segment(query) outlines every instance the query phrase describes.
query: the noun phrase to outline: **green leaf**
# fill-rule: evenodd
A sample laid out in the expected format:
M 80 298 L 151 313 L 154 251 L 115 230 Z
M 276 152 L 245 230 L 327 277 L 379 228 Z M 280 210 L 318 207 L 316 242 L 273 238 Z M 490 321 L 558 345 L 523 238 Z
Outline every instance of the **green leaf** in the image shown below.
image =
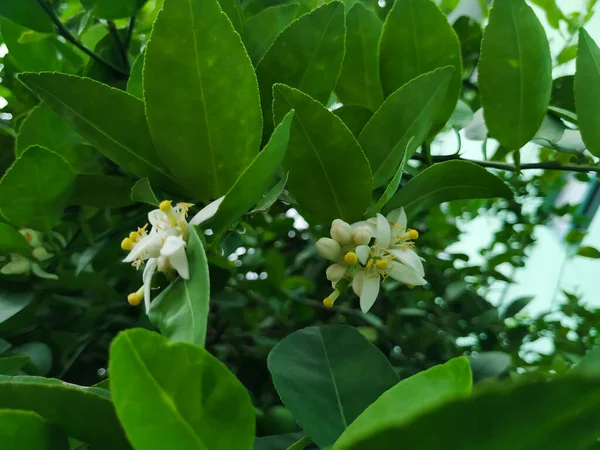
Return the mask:
M 373 112 L 363 106 L 355 105 L 345 105 L 332 111 L 337 116 L 342 120 L 355 137 L 358 137 L 361 132 L 373 115 Z
M 474 114 L 469 105 L 460 99 L 457 104 L 456 108 L 449 120 L 448 123 L 450 125 L 456 130 L 460 130 L 466 127 L 470 123 L 471 123 L 474 117 Z
M 434 122 L 434 129 L 439 129 L 444 125 L 455 109 L 461 86 L 461 51 L 458 38 L 444 15 L 431 0 L 397 0 L 387 16 L 383 29 L 379 46 L 379 64 L 381 80 L 385 98 L 417 76 L 449 65 L 455 68 L 442 104 L 437 112 Z
M 459 357 L 451 360 L 445 364 L 432 367 L 400 382 L 385 392 L 364 411 L 344 432 L 334 445 L 334 450 L 350 448 L 353 442 L 359 441 L 366 436 L 374 434 L 381 430 L 408 423 L 420 415 L 454 399 L 468 396 L 471 392 L 472 385 L 470 365 L 466 357 Z
M 576 45 L 570 45 L 572 46 L 565 47 L 558 55 L 556 59 L 557 66 L 568 63 L 576 58 L 577 54 L 578 46 Z
M 291 433 L 287 434 L 277 435 L 262 437 L 260 437 L 255 440 L 254 449 L 252 450 L 280 450 L 287 449 L 291 445 L 292 445 L 300 439 L 302 438 L 302 433 Z
M 206 334 L 210 297 L 210 283 L 207 260 L 203 246 L 197 233 L 194 229 L 190 234 L 186 250 L 189 265 L 190 279 L 186 280 L 178 278 L 163 291 L 158 297 L 153 300 L 148 316 L 153 324 L 158 327 L 162 335 L 172 342 L 187 342 L 200 346 L 204 346 Z
M 26 253 L 30 251 L 31 249 L 25 237 L 15 228 L 9 225 L 0 222 L 0 252 L 9 252 Z
M 255 156 L 260 144 L 262 123 L 257 83 L 253 68 L 239 36 L 221 10 L 216 0 L 167 0 L 155 23 L 151 39 L 147 46 L 144 67 L 144 91 L 148 121 L 153 138 L 165 163 L 183 184 L 199 199 L 206 200 L 223 196 Z
M 25 355 L 19 355 L 15 356 L 0 357 L 0 375 L 4 375 L 13 376 L 18 374 L 26 365 L 30 363 L 30 358 Z
M 265 136 L 269 135 L 273 127 L 272 108 L 274 83 L 282 83 L 306 93 L 323 104 L 327 102 L 335 86 L 341 68 L 344 52 L 344 7 L 340 2 L 334 1 L 320 7 L 296 20 L 279 35 L 257 66 L 257 74 L 259 82 L 263 114 L 265 118 Z
M 568 370 L 569 375 L 581 376 L 596 377 L 600 376 L 600 347 L 595 347 L 588 351 L 586 355 L 576 364 Z
M 400 442 L 407 448 L 418 450 L 507 450 L 556 449 L 587 450 L 597 439 L 600 428 L 600 384 L 597 379 L 579 379 L 574 377 L 533 384 L 499 386 L 469 399 L 459 400 L 445 405 L 415 419 L 411 423 L 385 429 L 361 440 L 353 442 L 345 448 L 353 450 L 366 450 L 394 448 Z M 471 427 L 465 433 L 465 424 L 477 424 Z M 497 433 L 490 430 L 502 430 Z
M 114 407 L 106 391 L 102 389 L 81 387 L 58 380 L 38 377 L 14 377 L 0 376 L 0 408 L 32 411 L 38 414 L 50 423 L 60 427 L 68 435 L 90 444 L 95 448 L 103 450 L 130 450 L 131 448 L 117 419 Z
M 388 211 L 403 207 L 409 212 L 418 209 L 425 209 L 433 205 L 454 200 L 492 198 L 500 197 L 505 198 L 512 198 L 513 194 L 509 187 L 497 177 L 478 165 L 465 161 L 449 161 L 442 163 L 436 164 L 424 170 L 402 187 L 384 209 Z
M 222 11 L 225 13 L 232 24 L 234 28 L 237 33 L 241 34 L 243 29 L 241 8 L 238 0 L 218 0 Z
M 383 93 L 379 78 L 378 57 L 378 45 L 382 27 L 382 23 L 373 10 L 369 9 L 361 3 L 356 3 L 348 12 L 346 18 L 346 51 L 342 67 L 335 90 L 341 102 L 345 104 L 354 104 L 364 106 L 375 112 L 383 100 Z
M 62 63 L 59 57 L 59 53 L 52 37 L 45 39 L 27 42 L 21 42 L 20 38 L 23 34 L 28 32 L 28 29 L 6 19 L 0 17 L 0 29 L 4 43 L 7 47 L 11 56 L 15 61 L 19 71 L 60 71 L 62 67 Z
M 54 27 L 50 18 L 36 0 L 3 0 L 0 3 L 0 16 L 5 17 L 13 22 L 35 31 L 43 33 L 54 33 Z
M 561 19 L 562 20 L 566 20 L 564 15 L 558 6 L 556 0 L 531 0 L 532 3 L 544 9 L 549 25 L 556 29 L 559 29 Z
M 144 100 L 143 85 L 143 71 L 145 55 L 145 52 L 142 52 L 136 59 L 133 64 L 129 78 L 127 82 L 126 91 L 130 94 L 139 99 L 143 101 Z
M 248 392 L 229 370 L 213 356 L 202 348 L 184 343 L 168 344 L 166 340 L 157 334 L 141 329 L 132 329 L 118 335 L 111 345 L 109 368 L 111 380 L 111 391 L 119 417 L 129 439 L 136 449 L 153 450 L 171 449 L 176 450 L 251 450 L 253 445 L 255 426 L 255 414 Z M 132 383 L 133 373 L 136 379 Z
M 0 410 L 0 440 L 3 449 L 10 450 L 24 449 L 31 450 L 69 450 L 69 445 L 67 437 L 61 430 L 56 427 L 49 424 L 43 419 L 36 414 L 28 411 Z
M 35 295 L 33 291 L 25 292 L 13 292 L 5 290 L 0 290 L 0 324 L 12 317 L 31 303 L 34 299 Z
M 343 325 L 310 327 L 293 333 L 281 341 L 270 353 L 268 359 L 268 366 L 281 399 L 305 432 L 320 448 L 331 445 L 365 409 L 383 393 L 398 382 L 399 378 L 382 353 L 365 339 L 356 329 Z
M 80 0 L 82 5 L 96 17 L 106 19 L 116 19 L 130 17 L 135 15 L 139 9 L 144 4 L 146 0 Z
M 222 236 L 227 230 L 229 226 L 237 220 L 261 199 L 262 194 L 266 191 L 277 174 L 285 155 L 288 145 L 292 120 L 295 114 L 291 110 L 276 128 L 264 149 L 256 156 L 254 160 L 242 174 L 224 198 L 211 222 L 211 226 L 217 238 Z
M 583 256 L 589 258 L 595 259 L 599 259 L 600 257 L 600 251 L 594 247 L 588 246 L 582 246 L 584 247 L 580 247 L 577 253 L 579 256 Z
M 579 37 L 579 48 L 577 58 L 577 68 L 575 76 L 575 98 L 579 122 L 579 127 L 584 141 L 589 151 L 595 156 L 600 157 L 600 110 L 597 108 L 600 101 L 600 49 L 585 30 L 581 27 Z
M 358 140 L 368 159 L 373 173 L 375 187 L 382 186 L 392 178 L 407 151 L 411 157 L 427 136 L 443 102 L 454 71 L 453 67 L 446 67 L 420 76 L 412 80 L 389 96 L 375 113 L 359 135 Z
M 277 184 L 266 193 L 259 202 L 255 205 L 254 209 L 249 212 L 252 214 L 262 212 L 266 212 L 279 198 L 282 194 L 287 184 L 289 175 L 287 172 L 284 177 L 279 180 Z
M 79 174 L 75 180 L 75 185 L 72 196 L 69 203 L 73 205 L 90 206 L 100 208 L 117 208 L 131 205 L 133 202 L 129 196 L 134 184 L 131 180 L 120 176 L 97 175 L 87 174 Z
M 20 228 L 29 227 L 41 230 L 50 230 L 60 219 L 69 197 L 75 176 L 72 168 L 64 158 L 42 147 L 32 146 L 18 158 L 0 180 L 0 202 L 2 215 L 14 225 Z
M 513 317 L 528 305 L 536 297 L 532 296 L 524 296 L 518 298 L 514 300 L 501 311 L 500 318 L 503 319 L 509 318 Z
M 391 199 L 397 191 L 400 185 L 406 163 L 407 162 L 409 153 L 405 150 L 403 158 L 394 175 L 392 179 L 381 196 L 377 202 L 375 206 L 375 211 L 381 211 L 385 206 Z M 407 150 L 411 143 L 411 139 L 407 144 Z
M 553 84 L 550 105 L 559 108 L 569 111 L 576 112 L 574 92 L 574 75 L 569 75 L 567 76 L 560 77 L 553 80 Z
M 478 79 L 486 124 L 492 136 L 510 150 L 517 150 L 524 146 L 535 134 L 542 122 L 549 103 L 552 84 L 552 71 L 549 45 L 543 28 L 532 9 L 526 4 L 525 0 L 497 0 L 491 10 L 488 24 L 484 31 Z
M 155 194 L 148 178 L 143 178 L 136 183 L 131 190 L 131 200 L 135 202 L 139 202 L 146 203 L 158 207 L 160 203 Z
M 274 86 L 274 113 L 276 120 L 280 120 L 290 110 L 295 110 L 288 148 L 284 161 L 284 169 L 289 172 L 288 190 L 298 201 L 304 211 L 316 220 L 326 223 L 338 217 L 351 223 L 361 218 L 370 200 L 372 180 L 368 162 L 356 140 L 341 120 L 321 104 L 304 93 L 284 85 L 278 84 Z
M 32 342 L 27 342 L 11 349 L 11 354 L 22 355 L 27 356 L 29 363 L 26 368 L 27 372 L 36 375 L 45 376 L 51 371 L 53 358 L 52 350 L 49 345 L 43 342 Z
M 462 63 L 465 70 L 471 69 L 477 64 L 480 54 L 480 48 L 482 37 L 482 30 L 480 25 L 477 20 L 467 16 L 462 16 L 457 19 L 453 25 L 453 27 L 458 37 L 460 43 L 462 59 Z
M 482 352 L 472 356 L 469 359 L 473 375 L 473 381 L 477 383 L 485 379 L 496 378 L 507 373 L 512 363 L 512 359 L 510 355 L 506 353 L 497 351 L 491 351 L 489 352 Z
M 55 73 L 37 73 L 20 74 L 19 79 L 39 95 L 41 99 L 77 131 L 83 137 L 106 156 L 122 168 L 140 177 L 148 177 L 167 187 L 177 186 L 175 179 L 161 161 L 153 144 L 146 121 L 143 102 L 129 94 L 90 79 Z
M 296 4 L 286 4 L 267 8 L 244 23 L 242 36 L 247 50 L 252 62 L 256 65 L 265 54 L 280 33 L 293 22 L 300 6 Z

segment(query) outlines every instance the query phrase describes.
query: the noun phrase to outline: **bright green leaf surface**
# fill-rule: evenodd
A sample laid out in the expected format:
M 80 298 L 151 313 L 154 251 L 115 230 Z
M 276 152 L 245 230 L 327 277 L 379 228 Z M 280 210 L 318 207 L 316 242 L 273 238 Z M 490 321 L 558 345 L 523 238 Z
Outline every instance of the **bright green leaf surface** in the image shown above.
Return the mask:
M 362 4 L 357 2 L 348 12 L 346 18 L 346 51 L 340 75 L 335 90 L 341 102 L 345 104 L 353 104 L 365 106 L 373 111 L 377 110 L 383 100 L 383 95 L 379 77 L 378 58 L 378 45 L 382 27 L 382 22 L 373 11 Z
M 161 293 L 151 304 L 149 315 L 150 320 L 158 327 L 164 337 L 173 342 L 187 342 L 200 346 L 204 345 L 206 335 L 210 296 L 210 282 L 206 255 L 201 241 L 196 231 L 192 230 L 190 234 L 186 249 L 187 258 L 189 263 L 190 279 L 186 280 L 178 278 Z
M 200 199 L 205 200 L 217 198 L 226 193 L 254 157 L 259 148 L 262 130 L 257 82 L 251 62 L 239 37 L 215 0 L 167 0 L 154 26 L 152 36 L 147 48 L 144 66 L 144 91 L 148 120 L 153 138 L 165 163 L 177 177 L 195 196 L 193 200 Z
M 242 15 L 240 6 L 240 2 L 237 0 L 218 0 L 222 11 L 225 13 L 236 31 L 241 34 L 243 26 L 242 23 Z
M 69 201 L 71 205 L 91 206 L 101 208 L 117 208 L 130 205 L 133 203 L 130 197 L 130 193 L 134 184 L 131 180 L 120 176 L 81 174 L 75 179 L 73 194 Z
M 64 158 L 42 147 L 34 146 L 24 152 L 13 164 L 0 181 L 0 204 L 2 215 L 13 224 L 20 228 L 29 227 L 40 230 L 49 230 L 61 217 L 69 196 L 75 176 L 72 168 Z
M 132 66 L 130 75 L 128 80 L 126 89 L 128 93 L 132 95 L 141 100 L 144 100 L 143 85 L 143 69 L 145 56 L 145 52 L 142 52 L 135 60 Z
M 60 71 L 62 66 L 57 48 L 51 37 L 45 39 L 27 42 L 21 42 L 20 37 L 29 30 L 6 19 L 0 17 L 0 30 L 4 41 L 12 57 L 16 63 L 20 71 Z M 1 4 L 6 0 L 2 0 Z
M 31 303 L 35 297 L 34 292 L 12 292 L 2 290 L 4 291 L 0 291 L 0 323 L 4 322 L 19 312 Z
M 224 365 L 202 348 L 184 343 L 169 344 L 160 335 L 141 329 L 133 329 L 120 334 L 111 344 L 109 368 L 111 379 L 111 391 L 119 417 L 131 442 L 136 449 L 153 450 L 251 450 L 253 445 L 255 426 L 254 409 L 246 389 Z
M 160 203 L 155 194 L 148 178 L 143 178 L 136 183 L 131 190 L 131 200 L 135 202 L 141 202 L 149 204 L 158 207 Z
M 458 38 L 444 15 L 431 0 L 397 0 L 388 15 L 383 28 L 379 49 L 379 63 L 381 80 L 385 98 L 417 76 L 442 67 L 451 66 L 455 67 L 443 102 L 437 113 L 433 128 L 438 129 L 444 125 L 454 110 L 457 102 L 461 86 L 461 52 Z M 418 113 L 417 107 L 414 114 Z
M 575 96 L 580 130 L 584 141 L 589 151 L 596 156 L 600 157 L 600 109 L 598 106 L 600 103 L 600 49 L 585 30 L 582 28 L 579 35 L 579 47 L 577 57 L 577 68 L 575 76 Z
M 34 450 L 68 450 L 69 448 L 67 437 L 60 429 L 47 423 L 43 418 L 32 412 L 27 411 L 5 410 L 0 410 L 0 440 L 3 449 L 8 450 L 17 450 L 21 449 Z
M 13 356 L 0 357 L 0 375 L 4 375 L 13 376 L 18 374 L 30 361 L 29 357 L 25 355 L 19 355 Z
M 403 187 L 398 192 L 391 200 L 386 207 L 387 211 L 402 207 L 408 211 L 430 207 L 432 205 L 454 200 L 482 198 L 494 198 L 498 197 L 511 198 L 513 194 L 509 187 L 497 177 L 478 165 L 465 161 L 450 161 L 436 164 L 420 173 Z
M 355 137 L 358 137 L 360 133 L 373 115 L 373 112 L 365 107 L 357 105 L 346 105 L 334 110 L 333 113 L 340 118 L 349 129 Z
M 96 17 L 106 19 L 116 19 L 129 17 L 135 14 L 138 9 L 144 4 L 146 0 L 81 0 L 82 5 Z
M 344 7 L 340 2 L 334 1 L 318 8 L 295 21 L 279 35 L 257 66 L 257 74 L 259 82 L 263 112 L 265 119 L 266 137 L 273 127 L 272 108 L 273 93 L 272 88 L 275 83 L 282 83 L 298 89 L 324 104 L 329 98 L 338 78 L 344 54 Z
M 385 392 L 373 403 L 350 425 L 336 442 L 334 446 L 334 450 L 349 448 L 351 443 L 390 427 L 402 425 L 450 400 L 470 395 L 472 386 L 471 371 L 467 358 L 463 357 L 451 360 L 445 364 L 436 366 L 404 380 L 394 386 Z
M 285 176 L 278 181 L 277 184 L 270 189 L 255 206 L 255 207 L 250 213 L 265 212 L 277 201 L 283 192 L 287 184 L 288 178 L 288 173 L 286 172 Z
M 371 344 L 354 328 L 343 325 L 311 327 L 293 333 L 280 342 L 269 354 L 268 365 L 276 388 L 282 400 L 308 436 L 321 447 L 331 445 L 365 409 L 383 393 L 398 383 L 399 378 L 383 354 Z
M 369 160 L 374 179 L 374 185 L 378 187 L 389 181 L 396 171 L 406 152 L 411 156 L 427 136 L 446 94 L 448 85 L 453 75 L 454 68 L 446 67 L 420 76 L 412 80 L 389 96 L 365 126 L 358 138 L 360 144 Z
M 4 252 L 8 252 L 13 251 L 20 253 L 27 253 L 30 249 L 28 242 L 22 234 L 18 232 L 18 230 L 12 226 L 4 223 L 0 223 L 0 251 Z
M 36 0 L 2 0 L 0 3 L 0 16 L 5 17 L 13 22 L 35 31 L 43 33 L 54 33 L 54 27 L 50 18 Z
M 532 138 L 541 125 L 549 103 L 552 84 L 551 61 L 549 46 L 543 27 L 532 10 L 524 0 L 496 0 L 490 13 L 489 23 L 484 31 L 478 79 L 486 124 L 492 136 L 510 150 L 518 150 Z
M 372 180 L 368 162 L 356 140 L 340 119 L 318 102 L 302 92 L 284 85 L 277 84 L 274 88 L 274 111 L 276 119 L 280 120 L 290 110 L 295 110 L 288 148 L 284 162 L 284 169 L 289 172 L 288 188 L 301 205 L 304 211 L 318 221 L 326 223 L 338 218 L 351 222 L 358 220 L 364 212 L 370 200 Z

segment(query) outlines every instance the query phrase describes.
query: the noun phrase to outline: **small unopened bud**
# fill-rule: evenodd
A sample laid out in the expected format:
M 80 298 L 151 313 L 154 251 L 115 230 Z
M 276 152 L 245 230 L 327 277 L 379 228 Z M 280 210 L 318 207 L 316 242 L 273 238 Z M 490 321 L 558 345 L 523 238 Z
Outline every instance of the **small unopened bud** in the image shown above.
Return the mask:
M 358 262 L 358 257 L 356 253 L 352 252 L 347 252 L 344 257 L 344 261 L 349 265 L 356 265 Z
M 335 219 L 332 223 L 330 231 L 331 237 L 342 245 L 347 245 L 351 243 L 353 239 L 353 231 L 350 225 L 346 222 L 340 219 Z
M 357 245 L 365 245 L 369 244 L 370 241 L 372 236 L 371 235 L 371 230 L 367 227 L 359 227 L 354 233 L 354 243 Z
M 327 279 L 332 282 L 336 283 L 341 280 L 344 276 L 346 271 L 346 269 L 343 265 L 339 264 L 335 264 L 331 265 L 327 268 L 326 273 Z
M 45 259 L 49 256 L 49 254 L 45 248 L 41 246 L 33 249 L 32 253 L 33 257 L 39 261 Z
M 25 228 L 18 231 L 25 237 L 31 247 L 38 247 L 42 245 L 42 240 L 41 233 L 29 228 Z
M 0 269 L 0 273 L 7 275 L 25 274 L 30 272 L 32 264 L 30 260 L 26 258 L 19 255 L 15 255 L 11 257 L 11 262 L 5 265 Z
M 329 260 L 336 262 L 340 259 L 342 255 L 342 251 L 341 246 L 338 242 L 330 238 L 320 238 L 316 243 L 316 249 L 319 254 L 323 257 Z

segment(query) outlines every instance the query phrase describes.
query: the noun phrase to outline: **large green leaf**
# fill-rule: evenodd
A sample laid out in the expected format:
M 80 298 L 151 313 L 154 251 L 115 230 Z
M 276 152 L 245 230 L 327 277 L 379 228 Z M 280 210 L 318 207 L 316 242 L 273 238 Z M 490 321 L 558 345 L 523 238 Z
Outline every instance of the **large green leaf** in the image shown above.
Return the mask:
M 600 158 L 600 108 L 597 106 L 600 105 L 600 49 L 585 30 L 581 27 L 579 35 L 579 46 L 577 56 L 577 68 L 575 76 L 575 97 L 579 122 L 579 127 L 584 141 L 589 151 L 596 156 Z
M 74 128 L 77 132 L 106 156 L 124 169 L 140 177 L 148 177 L 167 187 L 172 187 L 176 185 L 175 179 L 161 161 L 153 144 L 145 117 L 144 102 L 126 93 L 90 79 L 56 73 L 20 74 L 19 79 L 38 94 L 42 100 Z
M 344 7 L 340 2 L 334 1 L 320 7 L 296 20 L 281 33 L 258 64 L 257 69 L 263 113 L 265 118 L 265 135 L 268 136 L 273 127 L 272 108 L 273 93 L 272 88 L 275 83 L 282 83 L 300 90 L 322 103 L 327 102 L 335 86 L 340 71 L 344 53 Z
M 489 22 L 484 31 L 478 77 L 482 102 L 486 124 L 492 136 L 510 150 L 518 150 L 532 138 L 541 125 L 549 103 L 552 84 L 552 71 L 549 45 L 543 27 L 532 10 L 524 0 L 496 0 L 490 13 Z
M 130 194 L 134 184 L 130 179 L 119 176 L 84 174 L 79 174 L 75 180 L 73 194 L 70 199 L 69 203 L 73 205 L 90 206 L 101 208 L 117 208 L 127 206 L 133 203 L 131 199 Z
M 58 380 L 39 377 L 14 377 L 0 376 L 0 409 L 12 409 L 33 411 L 49 422 L 61 428 L 70 436 L 91 444 L 96 448 L 104 450 L 127 450 L 131 448 L 117 419 L 114 407 L 106 391 L 102 389 L 81 387 Z
M 289 172 L 288 188 L 306 213 L 321 222 L 326 223 L 338 218 L 351 222 L 359 220 L 371 199 L 372 179 L 368 162 L 360 147 L 348 129 L 339 118 L 318 102 L 300 91 L 278 83 L 274 88 L 274 114 L 277 121 L 291 110 L 295 110 L 288 148 L 284 162 L 284 169 Z
M 420 76 L 412 80 L 389 96 L 366 125 L 360 134 L 358 140 L 368 159 L 373 173 L 374 183 L 376 187 L 383 185 L 390 180 L 396 171 L 406 152 L 409 157 L 416 151 L 428 134 L 445 96 L 454 71 L 454 67 L 446 67 Z
M 143 85 L 143 69 L 145 57 L 145 52 L 142 52 L 136 59 L 133 64 L 131 70 L 129 78 L 127 82 L 126 91 L 140 100 L 144 100 Z
M 135 202 L 141 202 L 149 204 L 158 208 L 160 203 L 155 194 L 148 178 L 143 178 L 134 185 L 131 190 L 131 200 Z
M 19 157 L 0 180 L 0 211 L 5 218 L 19 228 L 29 227 L 41 230 L 49 230 L 61 217 L 68 200 L 75 176 L 72 168 L 64 158 L 42 147 L 32 146 Z
M 337 95 L 342 103 L 361 105 L 366 107 L 373 111 L 377 110 L 383 100 L 383 95 L 379 77 L 378 56 L 378 45 L 382 27 L 381 21 L 373 11 L 360 3 L 356 3 L 348 12 L 346 18 L 346 51 L 340 75 L 335 90 Z
M 151 39 L 147 46 L 143 72 L 147 116 L 153 138 L 165 163 L 177 177 L 194 195 L 194 199 L 206 200 L 219 197 L 229 190 L 241 173 L 253 159 L 259 147 L 262 133 L 262 123 L 257 82 L 251 62 L 238 35 L 216 0 L 167 0 L 155 23 Z
M 4 43 L 7 47 L 9 51 L 10 57 L 14 59 L 19 71 L 60 71 L 62 67 L 62 63 L 59 58 L 59 54 L 53 38 L 49 37 L 31 41 L 22 41 L 21 36 L 29 31 L 28 29 L 10 21 L 0 16 L 0 29 Z
M 269 187 L 277 174 L 287 150 L 292 122 L 294 115 L 293 111 L 288 113 L 274 131 L 267 145 L 255 158 L 249 167 L 245 170 L 225 197 L 210 224 L 216 237 L 222 236 L 229 226 L 237 220 L 254 205 L 261 200 L 262 196 Z
M 507 450 L 557 449 L 586 450 L 594 444 L 600 432 L 600 382 L 596 379 L 568 378 L 534 384 L 499 387 L 468 399 L 457 400 L 420 417 L 410 423 L 375 431 L 372 435 L 348 444 L 345 449 L 366 450 L 396 448 L 399 443 L 412 450 Z
M 27 306 L 34 300 L 35 296 L 34 291 L 24 292 L 13 292 L 5 290 L 0 290 L 0 323 L 2 323 L 10 318 L 19 312 Z
M 3 449 L 8 450 L 17 450 L 21 449 L 34 450 L 69 450 L 69 445 L 67 436 L 58 428 L 50 424 L 36 414 L 28 411 L 4 410 L 0 410 L 0 440 Z
M 43 33 L 50 33 L 54 32 L 54 27 L 50 18 L 36 0 L 2 0 L 0 3 L 0 15 L 7 18 L 11 21 L 30 29 Z
M 294 4 L 285 4 L 267 8 L 244 23 L 242 36 L 249 55 L 255 66 L 265 54 L 280 33 L 294 21 L 300 5 Z
M 333 110 L 333 113 L 340 118 L 349 129 L 355 137 L 359 136 L 364 127 L 373 116 L 373 112 L 365 107 L 357 105 L 344 105 L 337 109 Z
M 465 161 L 449 161 L 442 163 L 436 164 L 426 169 L 410 181 L 398 191 L 386 206 L 386 211 L 404 207 L 407 211 L 427 208 L 433 205 L 454 200 L 501 197 L 506 198 L 512 198 L 513 194 L 509 187 L 497 177 L 478 165 Z
M 379 64 L 381 80 L 385 98 L 391 94 L 406 83 L 420 75 L 448 65 L 455 67 L 443 102 L 435 118 L 434 128 L 438 129 L 444 125 L 455 109 L 461 86 L 461 51 L 458 38 L 444 15 L 432 0 L 396 0 L 385 21 L 379 47 Z
M 109 368 L 111 379 L 111 391 L 119 417 L 132 444 L 137 450 L 252 450 L 255 427 L 255 413 L 248 393 L 244 387 L 226 367 L 203 348 L 184 343 L 169 344 L 160 335 L 141 329 L 133 329 L 120 334 L 111 344 Z
M 268 365 L 276 388 L 282 400 L 308 436 L 321 447 L 332 445 L 335 441 L 361 413 L 383 393 L 399 382 L 399 378 L 382 353 L 370 343 L 354 328 L 343 325 L 311 327 L 293 333 L 280 342 L 269 354 Z
M 402 381 L 385 392 L 373 403 L 349 426 L 335 443 L 334 450 L 348 448 L 350 443 L 355 442 L 364 437 L 393 426 L 398 426 L 409 422 L 418 416 L 433 409 L 450 400 L 470 395 L 472 386 L 471 371 L 467 358 L 463 357 L 451 360 L 445 364 L 436 366 Z
M 191 230 L 186 250 L 189 265 L 190 279 L 186 280 L 178 278 L 161 293 L 151 304 L 149 315 L 150 320 L 158 327 L 162 335 L 172 342 L 187 342 L 201 346 L 205 344 L 210 296 L 210 283 L 207 260 L 202 243 L 196 231 Z
M 116 19 L 134 16 L 138 10 L 147 0 L 81 0 L 81 4 L 97 18 L 110 19 Z
M 27 241 L 25 238 L 17 229 L 10 225 L 0 222 L 0 252 L 10 252 L 25 253 L 31 250 Z

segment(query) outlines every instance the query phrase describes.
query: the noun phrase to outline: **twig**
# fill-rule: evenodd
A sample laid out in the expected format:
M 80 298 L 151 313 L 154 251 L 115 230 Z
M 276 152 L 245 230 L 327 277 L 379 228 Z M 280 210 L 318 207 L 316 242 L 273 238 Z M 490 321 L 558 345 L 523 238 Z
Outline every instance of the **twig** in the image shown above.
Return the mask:
M 126 46 L 119 36 L 119 32 L 115 24 L 111 19 L 107 23 L 111 34 L 114 40 L 116 45 L 124 67 L 125 67 L 128 72 L 130 69 Z
M 78 41 L 59 19 L 52 7 L 45 2 L 45 0 L 37 0 L 38 3 L 44 10 L 53 22 L 57 29 L 58 33 L 62 36 L 69 42 L 74 45 L 96 62 L 105 66 L 121 76 L 128 77 L 129 74 L 118 68 L 98 55 Z
M 126 37 L 124 45 L 125 45 L 125 49 L 129 50 L 131 43 L 133 35 L 134 28 L 136 23 L 136 17 L 135 15 L 130 18 L 130 20 Z

